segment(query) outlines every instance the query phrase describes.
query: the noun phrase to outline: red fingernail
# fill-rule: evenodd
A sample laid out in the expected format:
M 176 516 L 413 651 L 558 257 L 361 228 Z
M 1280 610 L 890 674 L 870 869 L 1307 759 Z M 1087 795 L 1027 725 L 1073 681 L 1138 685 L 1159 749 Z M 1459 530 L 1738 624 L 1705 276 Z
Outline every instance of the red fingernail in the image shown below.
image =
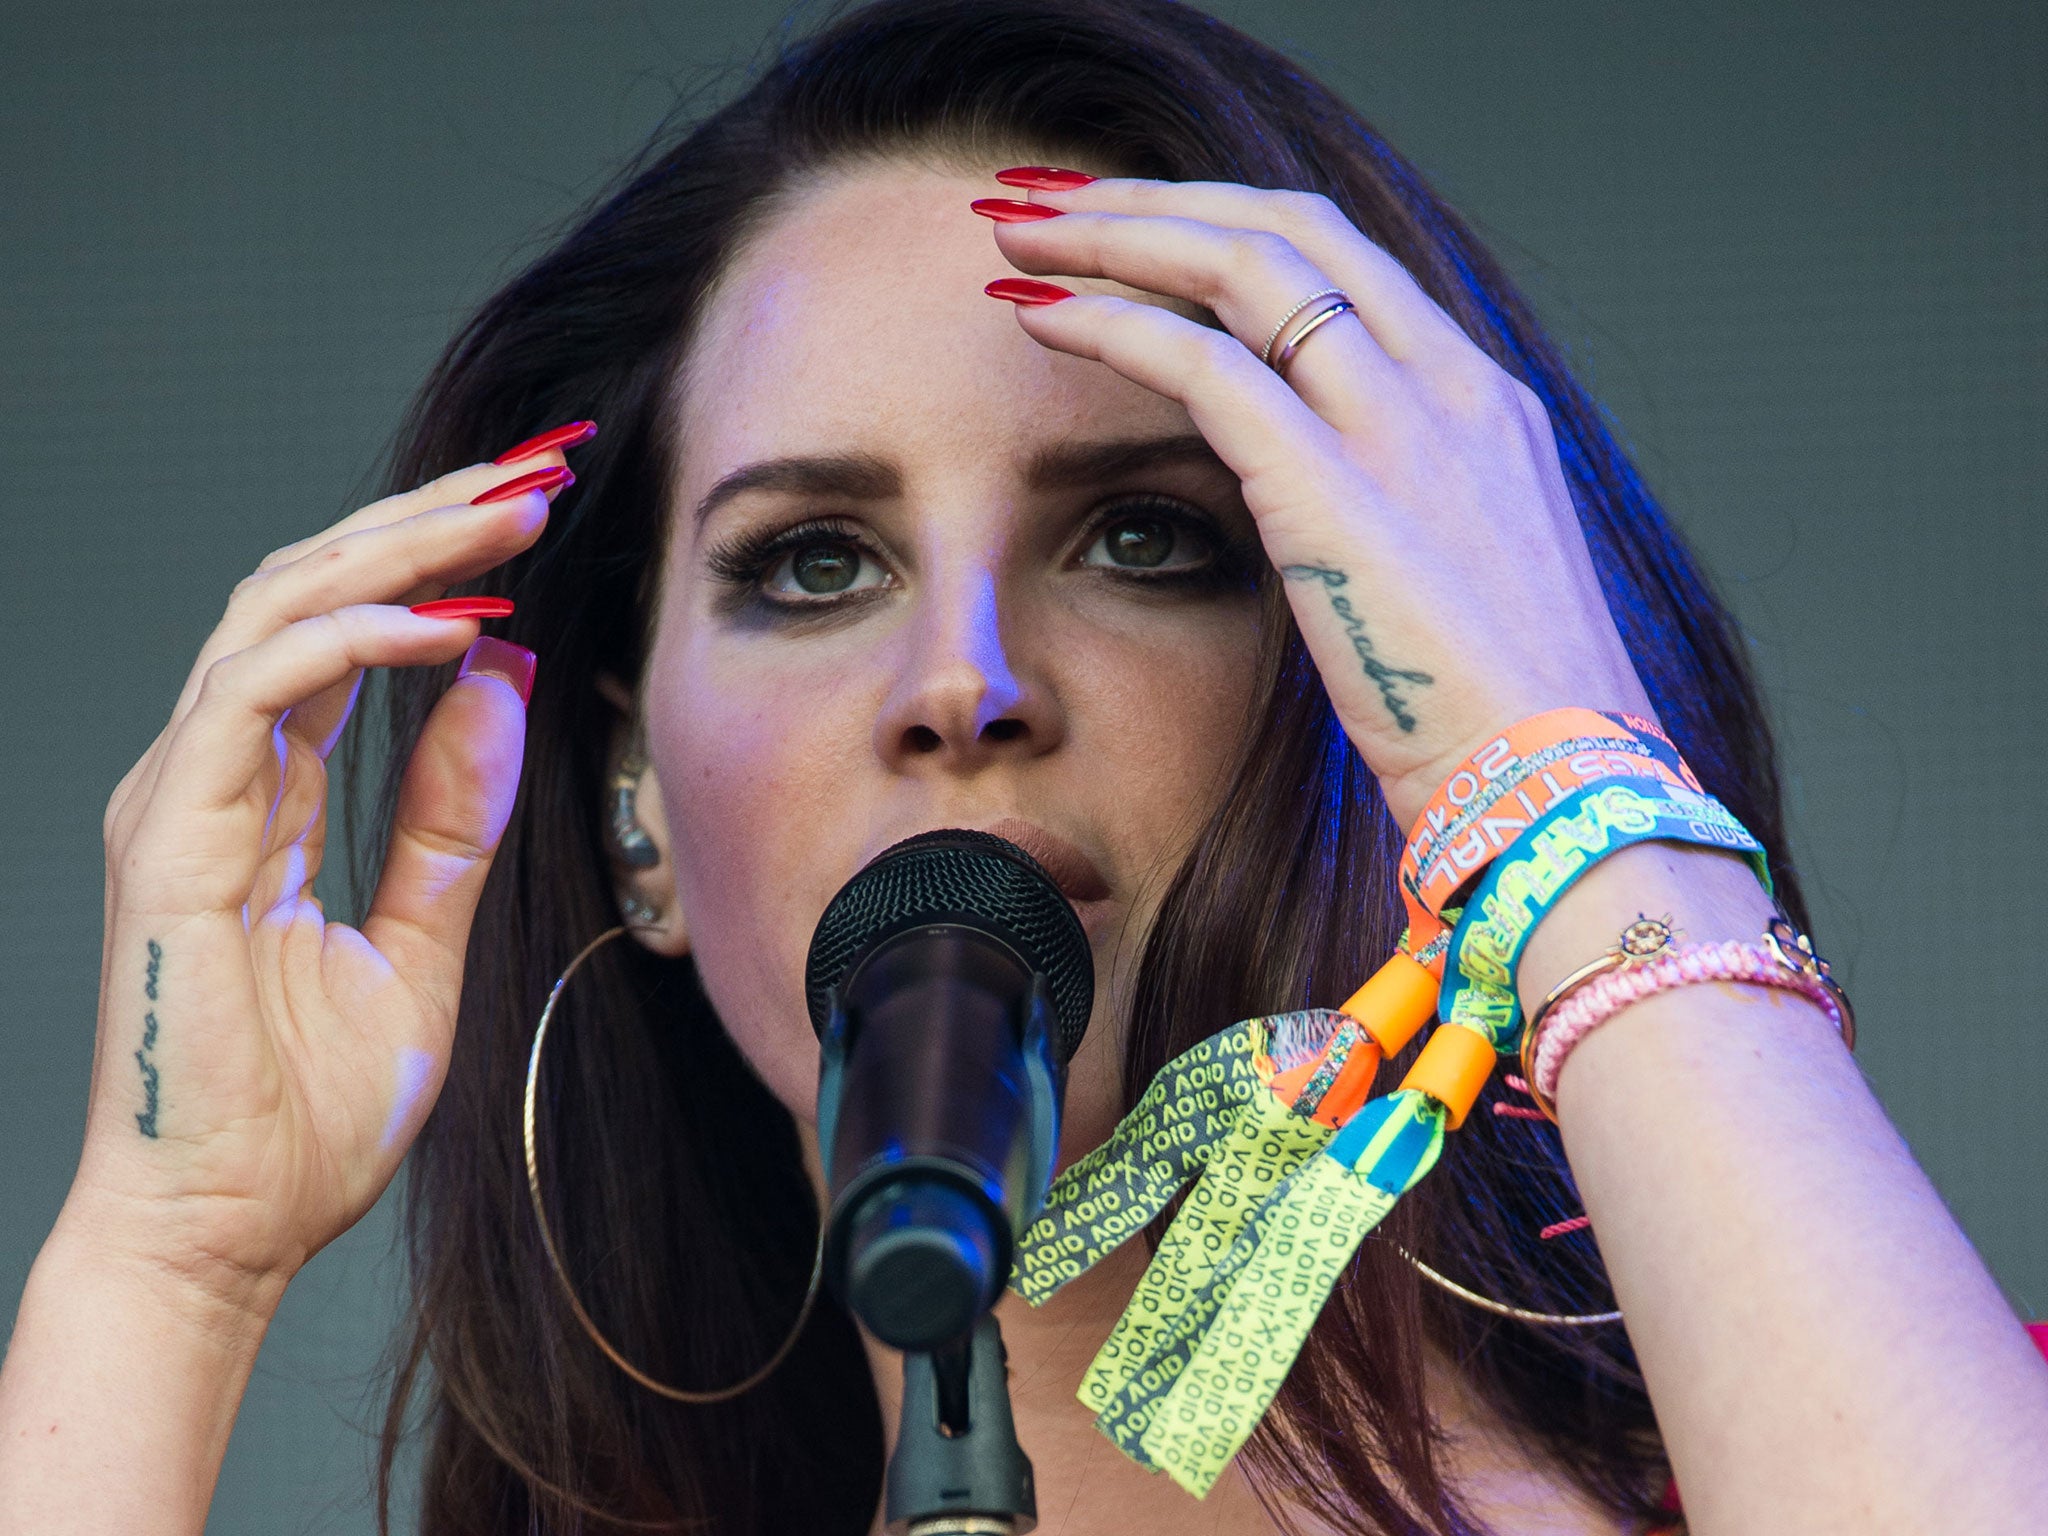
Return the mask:
M 503 465 L 553 449 L 565 449 L 588 441 L 598 434 L 595 421 L 583 420 L 554 427 L 523 441 L 492 461 L 496 465 Z
M 997 198 L 983 198 L 972 201 L 970 205 L 973 211 L 1000 223 L 1014 223 L 1034 221 L 1062 215 L 1064 210 L 1025 201 Z
M 515 603 L 509 598 L 485 596 L 460 596 L 430 601 L 411 606 L 409 612 L 418 616 L 441 619 L 471 619 L 502 618 L 512 615 Z
M 995 173 L 995 179 L 1004 185 L 1041 190 L 1066 190 L 1086 185 L 1097 179 L 1090 174 L 1054 167 L 1024 166 L 1005 169 Z
M 484 636 L 475 641 L 464 655 L 457 680 L 474 675 L 494 676 L 511 685 L 519 694 L 523 704 L 530 701 L 536 669 L 535 652 L 494 637 Z
M 985 285 L 984 292 L 990 296 L 1032 306 L 1047 305 L 1074 296 L 1073 292 L 1058 285 L 1027 278 L 1000 278 Z
M 472 498 L 471 504 L 480 505 L 507 500 L 532 491 L 550 492 L 574 483 L 574 474 L 564 466 L 550 466 L 518 477 L 491 488 Z

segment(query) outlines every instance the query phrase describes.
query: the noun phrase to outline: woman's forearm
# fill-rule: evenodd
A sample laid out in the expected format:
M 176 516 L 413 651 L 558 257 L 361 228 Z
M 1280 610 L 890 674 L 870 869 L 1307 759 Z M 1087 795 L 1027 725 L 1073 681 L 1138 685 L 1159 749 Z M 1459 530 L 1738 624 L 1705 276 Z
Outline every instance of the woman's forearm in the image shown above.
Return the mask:
M 1758 988 L 1703 983 L 1651 996 L 1617 1014 L 1574 1049 L 1559 1083 L 1558 1110 L 1567 1152 L 1639 1356 L 1694 1532 L 2036 1532 L 2048 1528 L 2048 1374 L 1986 1269 L 1891 1125 L 1822 1012 L 1804 999 Z M 1602 864 L 1541 925 L 1520 974 L 1527 1000 L 1606 947 L 1637 913 L 1674 916 L 1687 942 L 1759 937 L 1770 907 L 1750 875 L 1726 856 L 1644 844 Z
M 66 1209 L 31 1269 L 0 1376 L 0 1529 L 17 1536 L 119 1532 L 165 1536 L 197 1536 L 203 1530 L 229 1433 L 283 1283 L 216 1286 L 131 1253 L 99 1223 Z

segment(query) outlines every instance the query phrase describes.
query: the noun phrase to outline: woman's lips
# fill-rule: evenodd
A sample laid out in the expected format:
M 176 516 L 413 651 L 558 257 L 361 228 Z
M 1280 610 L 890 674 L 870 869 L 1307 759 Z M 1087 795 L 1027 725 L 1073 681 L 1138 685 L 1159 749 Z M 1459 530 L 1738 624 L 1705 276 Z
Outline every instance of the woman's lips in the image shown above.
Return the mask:
M 1069 901 L 1078 904 L 1103 900 L 1111 894 L 1111 887 L 1097 865 L 1077 846 L 1044 827 L 1017 817 L 1008 817 L 977 829 L 1016 844 L 1042 865 Z

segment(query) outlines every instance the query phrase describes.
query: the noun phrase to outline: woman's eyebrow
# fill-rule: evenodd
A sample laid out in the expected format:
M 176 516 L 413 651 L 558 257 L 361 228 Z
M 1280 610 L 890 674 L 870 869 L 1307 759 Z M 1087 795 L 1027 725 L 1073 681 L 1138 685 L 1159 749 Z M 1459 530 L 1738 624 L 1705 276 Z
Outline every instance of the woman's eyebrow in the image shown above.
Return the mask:
M 721 477 L 701 498 L 694 511 L 694 522 L 699 528 L 724 504 L 749 491 L 766 491 L 798 495 L 833 496 L 856 500 L 881 500 L 901 494 L 901 478 L 894 464 L 871 454 L 851 453 L 837 455 L 780 457 L 746 465 Z
M 1026 470 L 1026 482 L 1035 489 L 1077 488 L 1139 471 L 1173 465 L 1193 465 L 1230 475 L 1230 471 L 1203 436 L 1194 433 L 1154 438 L 1061 443 L 1049 446 L 1033 456 Z
M 724 504 L 752 490 L 856 500 L 883 500 L 902 494 L 902 478 L 894 462 L 866 453 L 779 457 L 750 463 L 721 477 L 697 503 L 693 519 L 699 528 Z M 1056 443 L 1038 451 L 1027 464 L 1025 481 L 1034 489 L 1070 489 L 1165 465 L 1193 465 L 1229 475 L 1228 468 L 1201 434 L 1184 434 L 1164 437 Z

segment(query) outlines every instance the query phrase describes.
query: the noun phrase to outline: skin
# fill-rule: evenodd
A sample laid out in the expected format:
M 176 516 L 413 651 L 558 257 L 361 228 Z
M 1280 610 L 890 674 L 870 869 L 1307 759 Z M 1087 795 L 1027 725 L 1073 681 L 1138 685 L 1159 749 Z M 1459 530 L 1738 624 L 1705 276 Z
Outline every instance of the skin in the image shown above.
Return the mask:
M 1039 347 L 980 286 L 1004 270 L 985 223 L 963 210 L 976 181 L 889 175 L 838 183 L 777 221 L 732 268 L 709 309 L 696 357 L 719 359 L 682 392 L 683 449 L 669 560 L 643 692 L 651 775 L 664 816 L 655 840 L 674 855 L 639 883 L 645 897 L 673 917 L 658 947 L 692 951 L 719 1015 L 758 1073 L 801 1120 L 814 1115 L 818 1049 L 800 990 L 804 955 L 819 914 L 839 886 L 881 849 L 920 830 L 1021 816 L 1074 843 L 1103 871 L 1111 895 L 1084 910 L 1104 984 L 1070 1092 L 1070 1138 L 1091 1147 L 1114 1125 L 1115 1005 L 1159 890 L 1220 794 L 1252 701 L 1258 610 L 1248 589 L 1217 593 L 1143 583 L 1144 567 L 1116 564 L 1094 517 L 1147 515 L 1137 496 L 1168 497 L 1236 544 L 1256 541 L 1233 476 L 1219 463 L 1145 470 L 1060 490 L 1033 490 L 1023 472 L 1032 453 L 1075 440 L 1191 435 L 1186 411 L 1106 369 Z M 736 589 L 709 569 L 708 554 L 735 539 L 837 512 L 876 548 L 860 558 L 859 589 L 804 609 L 721 611 Z M 698 525 L 691 513 L 717 479 L 755 460 L 818 452 L 869 452 L 899 468 L 901 493 L 870 501 L 769 491 L 745 492 Z M 932 278 L 915 327 L 901 325 L 899 293 L 858 277 L 915 263 Z M 1206 560 L 1200 533 L 1182 532 L 1167 571 Z M 805 598 L 788 571 L 769 578 Z
M 1505 723 L 1559 705 L 1648 709 L 1596 587 L 1539 403 L 1476 350 L 1396 266 L 1318 199 L 1225 185 L 1113 181 L 1031 198 L 1067 216 L 990 228 L 964 206 L 994 189 L 982 178 L 887 162 L 819 181 L 772 220 L 715 295 L 696 372 L 678 392 L 685 462 L 644 700 L 651 764 L 639 803 L 663 861 L 620 888 L 656 906 L 655 947 L 694 954 L 729 1028 L 766 1083 L 807 1124 L 816 1058 L 794 978 L 828 895 L 881 846 L 924 827 L 1024 814 L 1072 840 L 1100 865 L 1109 891 L 1087 914 L 1107 1001 L 1074 1068 L 1068 1153 L 1108 1130 L 1114 1017 L 1163 873 L 1216 793 L 1249 688 L 1252 618 L 1242 598 L 1145 595 L 1101 570 L 1074 519 L 1114 491 L 1169 493 L 1254 536 L 1275 568 L 1343 726 L 1405 826 L 1451 766 Z M 420 619 L 403 607 L 525 549 L 546 523 L 542 493 L 475 508 L 469 497 L 561 454 L 473 467 L 380 503 L 273 557 L 236 591 L 164 730 L 109 803 L 106 943 L 96 1058 L 79 1176 L 29 1279 L 0 1381 L 0 1529 L 199 1532 L 256 1348 L 292 1275 L 375 1201 L 430 1107 L 446 1067 L 469 921 L 516 788 L 524 708 L 504 676 L 468 676 L 437 707 L 408 766 L 392 853 L 362 929 L 326 921 L 310 893 L 324 851 L 325 757 L 363 667 L 447 662 L 477 636 L 473 621 Z M 1816 1008 L 1764 990 L 1717 984 L 1660 994 L 1621 1013 L 1573 1052 L 1558 1086 L 1560 1126 L 1698 1533 L 2032 1532 L 2048 1526 L 2048 1372 Z M 1097 1437 L 1071 1389 L 1137 1279 L 1136 1255 L 1120 1253 L 1035 1314 L 1004 1300 L 1020 1435 L 1037 1463 L 1042 1530 L 1070 1535 L 1273 1529 L 1237 1472 L 1199 1506 Z M 901 489 L 846 513 L 873 534 L 889 579 L 842 616 L 794 630 L 741 620 L 715 599 L 710 548 L 791 506 L 734 499 L 699 533 L 687 518 L 709 481 L 764 453 L 862 450 L 890 459 Z M 1769 909 L 1753 878 L 1725 854 L 1642 844 L 1601 863 L 1545 917 L 1516 979 L 1526 1005 L 1641 911 L 1671 912 L 1691 940 L 1754 937 Z M 1612 1531 L 1474 1410 L 1445 1368 L 1430 1403 L 1449 1435 L 1448 1468 L 1477 1512 L 1505 1531 Z M 1019 477 L 1038 447 L 1108 430 L 1195 429 L 1225 472 L 1045 496 Z M 1252 350 L 1300 295 L 1336 286 L 1359 308 L 1320 329 L 1282 380 Z M 977 290 L 1009 270 L 1056 275 L 1080 296 L 1014 313 Z M 877 1385 L 891 1409 L 894 1363 L 876 1352 Z

